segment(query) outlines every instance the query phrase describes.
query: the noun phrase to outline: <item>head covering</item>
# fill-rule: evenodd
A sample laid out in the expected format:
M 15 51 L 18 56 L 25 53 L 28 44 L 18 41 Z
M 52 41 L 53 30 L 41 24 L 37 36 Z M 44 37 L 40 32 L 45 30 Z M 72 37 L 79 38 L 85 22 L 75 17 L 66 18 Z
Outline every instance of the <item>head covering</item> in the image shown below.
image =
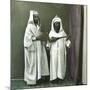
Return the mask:
M 60 22 L 60 26 L 59 33 L 62 29 L 63 30 L 61 18 L 56 15 L 53 19 L 51 25 L 51 29 L 54 33 L 55 32 L 53 24 L 56 22 Z
M 65 35 L 64 28 L 63 30 L 62 22 L 61 18 L 56 15 L 52 20 L 51 27 L 51 31 L 50 31 L 49 35 L 50 39 L 52 37 L 60 37 L 62 34 Z M 60 28 L 58 33 L 57 34 L 54 28 L 54 25 L 52 25 L 56 22 L 60 22 Z
M 33 19 L 33 15 L 38 15 L 39 13 L 38 12 L 34 10 L 30 10 L 30 14 L 28 22 L 28 24 L 32 22 L 32 24 L 34 20 Z

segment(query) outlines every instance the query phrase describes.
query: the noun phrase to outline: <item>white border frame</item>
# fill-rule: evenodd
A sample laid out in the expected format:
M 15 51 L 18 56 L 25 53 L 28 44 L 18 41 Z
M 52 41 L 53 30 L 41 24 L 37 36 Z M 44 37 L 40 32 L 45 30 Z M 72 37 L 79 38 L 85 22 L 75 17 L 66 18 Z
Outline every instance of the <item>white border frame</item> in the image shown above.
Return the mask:
M 10 90 L 10 0 L 0 0 L 0 90 Z M 49 1 L 53 3 L 60 3 L 75 4 L 81 4 L 88 5 L 88 48 L 87 46 L 88 50 L 88 69 L 90 68 L 90 54 L 89 56 L 90 50 L 90 39 L 89 41 L 90 35 L 90 24 L 89 26 L 90 22 L 90 12 L 89 8 L 90 10 L 89 2 L 90 4 L 89 0 L 51 0 L 53 1 L 47 0 L 29 0 L 32 1 L 46 2 L 50 2 Z M 55 89 L 60 90 L 58 89 L 67 90 L 77 90 L 75 89 L 83 90 L 87 89 L 88 90 L 90 89 L 90 70 L 88 70 L 88 81 L 88 85 L 78 86 L 68 86 L 60 87 L 44 88 L 40 88 L 36 90 L 42 89 L 40 90 L 53 90 Z M 23 90 L 25 90 L 24 88 Z

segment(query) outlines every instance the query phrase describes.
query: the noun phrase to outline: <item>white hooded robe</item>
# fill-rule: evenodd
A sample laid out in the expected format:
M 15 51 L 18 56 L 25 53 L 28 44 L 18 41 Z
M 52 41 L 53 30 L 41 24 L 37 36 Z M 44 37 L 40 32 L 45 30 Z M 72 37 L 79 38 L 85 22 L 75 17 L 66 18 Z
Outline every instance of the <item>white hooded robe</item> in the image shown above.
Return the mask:
M 61 19 L 60 18 L 56 16 L 52 21 L 51 30 L 49 34 L 49 38 L 51 39 L 53 37 L 63 37 L 65 38 L 61 38 L 54 42 L 49 43 L 51 44 L 50 49 L 50 80 L 55 80 L 56 78 L 63 79 L 64 79 L 66 70 L 66 45 L 68 48 L 70 44 L 70 40 L 67 40 L 66 42 L 66 38 L 67 36 L 63 29 Z M 60 28 L 59 33 L 56 33 L 53 26 L 53 23 L 57 21 L 60 22 Z
M 30 15 L 27 26 L 25 31 L 24 42 L 25 59 L 25 66 L 24 75 L 24 79 L 27 83 L 28 84 L 36 84 L 36 80 L 39 80 L 43 74 L 43 76 L 48 75 L 49 75 L 49 71 L 48 66 L 47 57 L 44 45 L 43 44 L 40 40 L 38 41 L 33 41 L 33 39 L 34 39 L 39 35 L 40 31 L 40 27 L 38 24 L 36 27 L 33 21 L 33 15 L 35 11 L 30 11 Z

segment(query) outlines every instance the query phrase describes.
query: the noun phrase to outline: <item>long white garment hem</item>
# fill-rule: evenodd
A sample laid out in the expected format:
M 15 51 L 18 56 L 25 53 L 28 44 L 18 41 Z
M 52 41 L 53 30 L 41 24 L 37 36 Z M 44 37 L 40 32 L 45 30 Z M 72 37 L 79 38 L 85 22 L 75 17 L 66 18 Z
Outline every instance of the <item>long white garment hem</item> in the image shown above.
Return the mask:
M 60 76 L 56 77 L 50 78 L 50 81 L 54 80 L 58 78 L 62 80 L 65 78 L 63 77 L 58 77 Z
M 28 85 L 35 85 L 36 84 L 36 80 L 25 80 L 24 78 L 24 80 L 27 84 Z

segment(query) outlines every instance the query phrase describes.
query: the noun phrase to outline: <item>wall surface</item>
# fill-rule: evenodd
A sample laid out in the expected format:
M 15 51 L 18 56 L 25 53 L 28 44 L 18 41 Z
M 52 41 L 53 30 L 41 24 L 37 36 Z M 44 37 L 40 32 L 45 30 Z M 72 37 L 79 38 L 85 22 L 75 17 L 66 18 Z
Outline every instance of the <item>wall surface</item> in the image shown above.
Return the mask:
M 56 14 L 61 17 L 63 25 L 63 27 L 66 33 L 68 34 L 69 32 L 69 17 L 70 9 L 70 5 L 58 4 L 43 3 L 35 2 L 23 2 L 19 1 L 11 0 L 11 78 L 14 79 L 18 79 L 23 78 L 24 74 L 24 51 L 23 42 L 25 29 L 27 25 L 27 23 L 29 16 L 29 11 L 32 10 L 37 10 L 39 12 L 41 21 L 42 27 L 41 26 L 42 31 L 48 31 L 49 33 L 51 26 L 51 21 L 54 17 Z

